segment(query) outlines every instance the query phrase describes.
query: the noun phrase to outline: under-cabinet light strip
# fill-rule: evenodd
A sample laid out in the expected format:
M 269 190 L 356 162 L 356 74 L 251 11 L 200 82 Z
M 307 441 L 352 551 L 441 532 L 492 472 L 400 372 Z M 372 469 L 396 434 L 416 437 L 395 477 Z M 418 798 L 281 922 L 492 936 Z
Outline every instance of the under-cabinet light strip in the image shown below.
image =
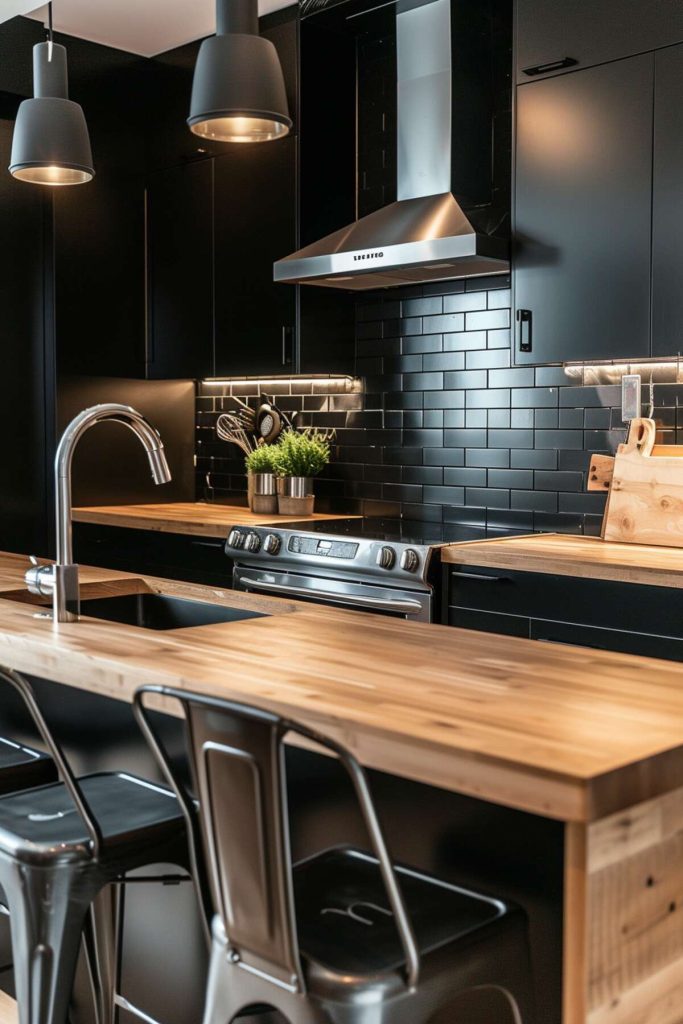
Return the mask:
M 624 375 L 639 374 L 644 380 L 656 383 L 683 383 L 683 365 L 680 356 L 665 357 L 585 361 L 581 362 L 565 362 L 562 366 L 567 377 L 595 385 L 618 383 Z
M 332 376 L 322 375 L 301 376 L 295 375 L 287 375 L 286 376 L 258 377 L 204 378 L 202 384 L 213 386 L 224 386 L 236 383 L 242 384 L 247 383 L 260 384 L 264 385 L 285 383 L 312 384 L 339 384 L 360 383 L 360 379 L 349 375 Z

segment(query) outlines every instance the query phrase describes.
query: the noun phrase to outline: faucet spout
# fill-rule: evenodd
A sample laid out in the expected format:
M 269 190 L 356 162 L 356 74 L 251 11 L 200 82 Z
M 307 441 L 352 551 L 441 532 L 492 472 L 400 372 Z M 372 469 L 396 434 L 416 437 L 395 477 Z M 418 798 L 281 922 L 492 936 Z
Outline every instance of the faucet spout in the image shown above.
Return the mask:
M 43 589 L 36 592 L 44 593 L 44 587 L 49 586 L 53 593 L 54 613 L 55 622 L 77 621 L 80 612 L 78 569 L 73 560 L 71 508 L 72 502 L 72 462 L 75 449 L 82 435 L 98 422 L 111 421 L 120 423 L 135 433 L 146 451 L 155 484 L 160 485 L 171 481 L 171 475 L 161 438 L 157 430 L 135 409 L 121 404 L 107 403 L 86 409 L 75 417 L 66 429 L 58 445 L 55 462 L 57 549 L 57 558 L 49 582 L 43 575 L 39 584 Z M 27 583 L 35 585 L 35 569 L 27 572 Z

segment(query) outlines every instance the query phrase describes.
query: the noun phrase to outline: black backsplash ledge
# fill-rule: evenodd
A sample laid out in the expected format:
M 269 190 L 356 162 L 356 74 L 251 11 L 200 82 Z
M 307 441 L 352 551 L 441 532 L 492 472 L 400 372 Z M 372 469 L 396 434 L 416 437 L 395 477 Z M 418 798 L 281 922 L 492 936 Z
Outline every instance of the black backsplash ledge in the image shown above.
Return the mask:
M 502 276 L 362 294 L 356 302 L 356 359 L 349 371 L 362 379 L 362 387 L 348 383 L 286 381 L 264 386 L 285 410 L 298 410 L 298 424 L 336 428 L 337 438 L 333 462 L 316 484 L 319 510 L 465 525 L 495 533 L 520 530 L 599 534 L 605 496 L 586 493 L 586 475 L 591 452 L 613 453 L 625 437 L 619 385 L 592 385 L 587 377 L 570 380 L 561 366 L 512 367 L 509 277 Z M 244 500 L 246 484 L 241 453 L 215 438 L 215 422 L 220 412 L 236 408 L 231 393 L 256 403 L 259 395 L 252 381 L 228 385 L 200 384 L 197 402 L 197 496 L 217 500 Z M 655 414 L 662 441 L 681 442 L 683 419 L 678 417 L 683 385 L 655 385 Z

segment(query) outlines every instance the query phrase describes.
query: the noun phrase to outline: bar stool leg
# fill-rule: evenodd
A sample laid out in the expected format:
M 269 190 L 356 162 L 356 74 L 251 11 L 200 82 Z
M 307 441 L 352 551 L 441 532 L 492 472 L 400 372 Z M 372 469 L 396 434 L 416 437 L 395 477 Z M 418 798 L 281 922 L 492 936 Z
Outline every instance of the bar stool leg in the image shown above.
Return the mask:
M 95 1008 L 96 1024 L 114 1024 L 116 1011 L 115 1002 L 115 995 L 118 985 L 120 927 L 121 905 L 121 889 L 119 884 L 114 883 L 105 887 L 97 894 L 86 916 L 84 931 L 84 948 Z
M 94 893 L 86 891 L 79 868 L 67 865 L 52 868 L 0 863 L 0 875 L 9 903 L 15 984 L 20 1024 L 66 1024 L 85 918 Z

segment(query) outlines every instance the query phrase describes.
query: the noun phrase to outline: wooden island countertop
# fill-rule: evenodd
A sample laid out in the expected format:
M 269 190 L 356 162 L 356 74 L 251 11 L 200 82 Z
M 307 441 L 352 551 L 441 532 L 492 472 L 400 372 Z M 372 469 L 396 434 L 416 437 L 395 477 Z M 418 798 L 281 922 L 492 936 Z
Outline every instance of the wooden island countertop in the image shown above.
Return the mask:
M 321 513 L 317 513 L 309 517 L 281 516 L 276 514 L 264 515 L 253 513 L 246 507 L 202 502 L 168 503 L 74 508 L 72 516 L 74 522 L 78 522 L 132 529 L 225 539 L 231 526 L 249 526 L 284 525 L 295 522 L 313 522 L 352 517 Z
M 532 534 L 520 536 L 453 544 L 443 550 L 443 562 L 462 565 L 471 565 L 520 571 L 624 582 L 676 588 L 683 588 L 683 550 L 675 548 L 607 542 L 600 539 L 574 535 Z
M 28 596 L 23 583 L 28 557 L 0 554 L 0 661 L 28 674 L 126 701 L 143 682 L 195 689 L 279 710 L 345 742 L 368 767 L 565 822 L 563 1024 L 680 1024 L 683 996 L 683 802 L 683 669 L 675 663 L 473 632 L 96 569 L 81 570 L 83 597 L 154 591 L 268 612 L 268 616 L 239 622 L 161 632 L 87 619 L 57 627 L 36 615 L 38 599 Z
M 430 625 L 106 570 L 82 569 L 83 596 L 152 591 L 264 610 L 269 616 L 231 623 L 160 632 L 91 619 L 58 626 L 34 616 L 35 604 L 22 583 L 28 559 L 18 555 L 0 555 L 0 598 L 0 626 L 0 659 L 29 673 L 126 700 L 143 681 L 196 688 L 270 706 L 344 738 L 370 766 L 563 820 L 590 821 L 683 783 L 683 669 L 675 663 Z

